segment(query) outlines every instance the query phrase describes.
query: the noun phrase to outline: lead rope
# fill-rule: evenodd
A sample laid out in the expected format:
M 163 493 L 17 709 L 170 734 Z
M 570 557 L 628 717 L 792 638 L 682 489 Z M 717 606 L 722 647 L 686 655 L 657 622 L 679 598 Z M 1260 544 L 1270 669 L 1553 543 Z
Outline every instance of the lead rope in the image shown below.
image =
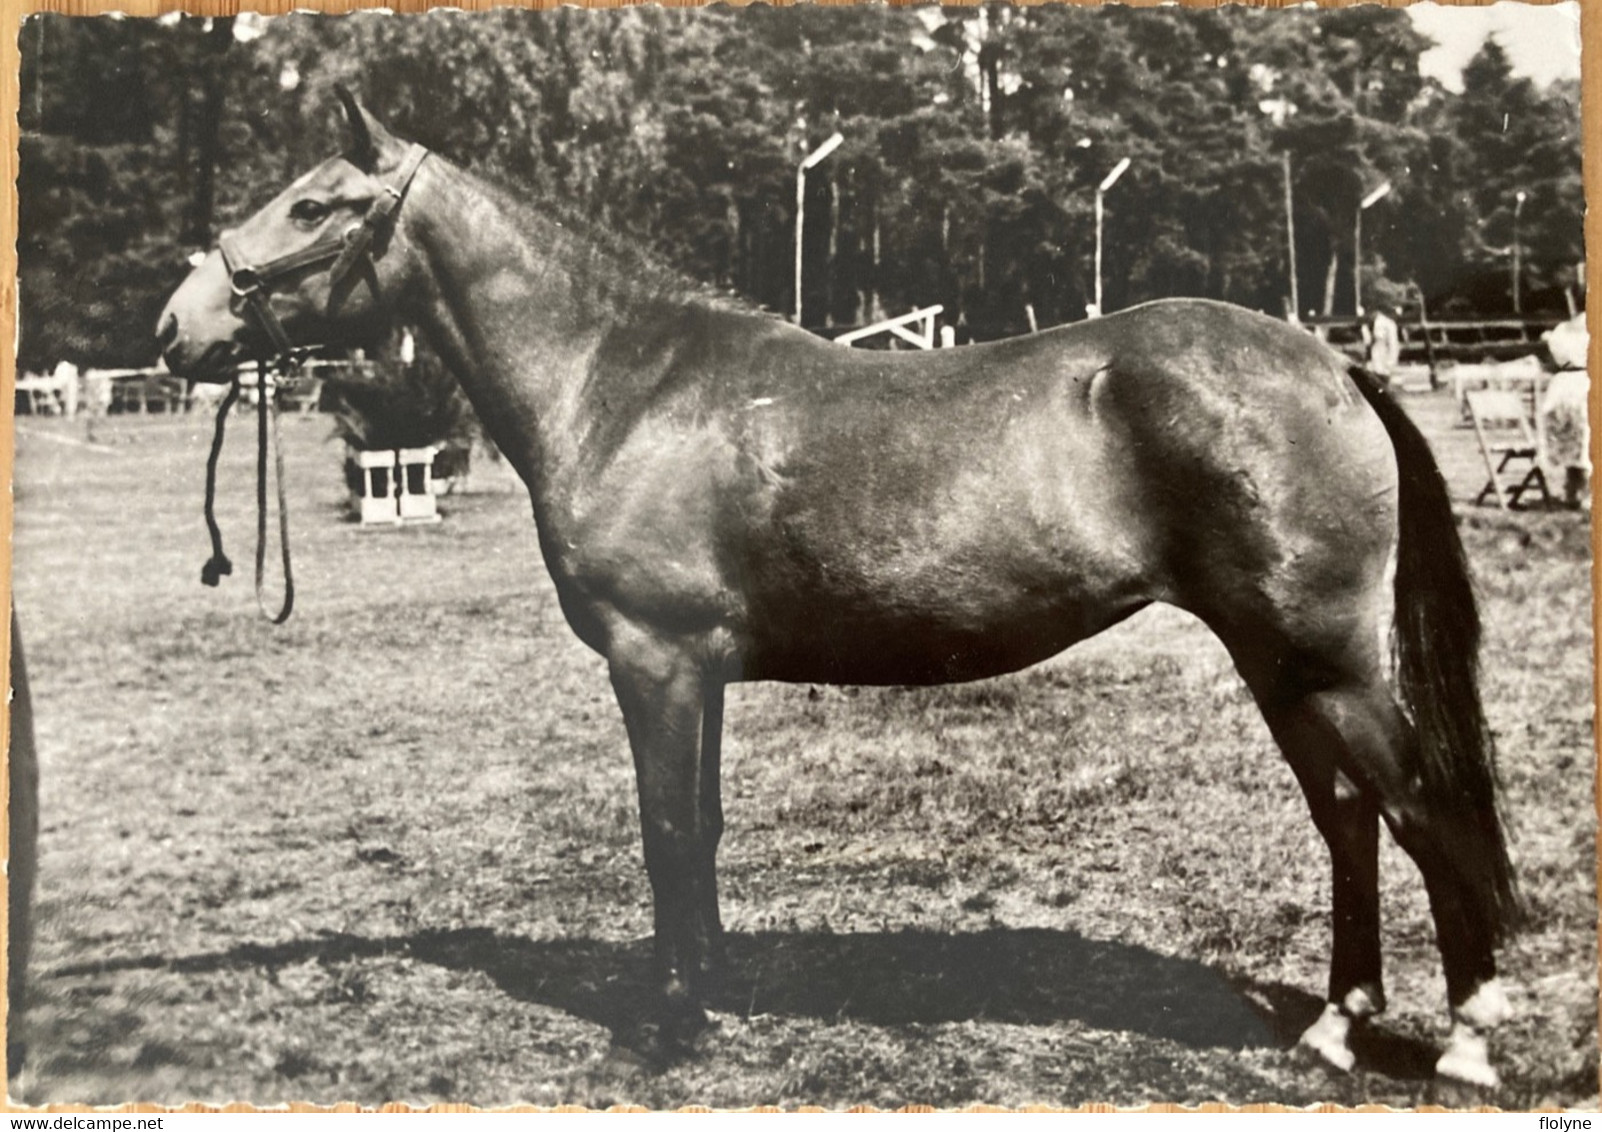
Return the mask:
M 258 363 L 257 545 L 255 559 L 255 589 L 257 603 L 263 617 L 276 625 L 285 622 L 293 610 L 294 588 L 289 540 L 283 455 L 275 390 L 269 390 L 267 362 Z M 211 448 L 207 464 L 204 513 L 212 544 L 212 558 L 202 567 L 202 584 L 216 587 L 222 577 L 232 574 L 232 564 L 223 551 L 220 528 L 215 517 L 216 471 L 223 443 L 226 420 L 240 393 L 240 382 L 235 378 L 219 406 Z M 269 439 L 274 451 L 281 555 L 284 580 L 283 603 L 275 614 L 266 604 L 264 579 L 267 532 L 267 458 Z M 269 416 L 271 421 L 271 434 L 269 438 Z
M 218 408 L 214 428 L 214 433 L 206 468 L 204 514 L 212 545 L 212 557 L 202 567 L 201 580 L 205 586 L 218 587 L 221 577 L 232 574 L 232 564 L 223 551 L 221 531 L 215 517 L 216 473 L 223 442 L 226 421 L 241 392 L 237 375 L 231 383 Z
M 268 368 L 266 361 L 258 363 L 258 436 L 257 485 L 258 518 L 255 563 L 255 588 L 257 604 L 264 618 L 276 626 L 287 620 L 293 610 L 294 588 L 289 539 L 284 466 L 275 383 L 270 393 L 267 380 Z M 267 529 L 267 453 L 269 442 L 269 418 L 271 423 L 271 444 L 274 456 L 282 568 L 284 587 L 282 604 L 276 614 L 270 610 L 264 598 L 264 582 Z

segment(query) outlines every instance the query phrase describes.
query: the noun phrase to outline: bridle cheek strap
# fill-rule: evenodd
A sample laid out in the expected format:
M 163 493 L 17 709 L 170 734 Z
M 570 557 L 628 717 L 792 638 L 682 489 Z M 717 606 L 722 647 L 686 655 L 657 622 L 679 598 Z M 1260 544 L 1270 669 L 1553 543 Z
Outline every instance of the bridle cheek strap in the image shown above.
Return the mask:
M 374 246 L 392 230 L 395 216 L 414 177 L 429 152 L 425 147 L 413 144 L 397 171 L 393 183 L 387 184 L 361 220 L 338 235 L 327 237 L 306 247 L 259 265 L 252 265 L 238 246 L 236 234 L 230 231 L 219 235 L 218 246 L 233 292 L 270 343 L 279 369 L 293 368 L 296 360 L 296 348 L 270 304 L 270 286 L 282 277 L 330 262 L 330 303 L 345 277 L 363 260 L 371 260 Z
M 368 257 L 374 244 L 391 230 L 394 215 L 402 203 L 411 182 L 428 153 L 425 147 L 413 144 L 399 169 L 394 184 L 385 186 L 383 193 L 368 210 L 361 223 L 348 230 L 342 239 L 343 249 L 330 270 L 332 289 L 337 289 L 342 281 L 361 259 Z

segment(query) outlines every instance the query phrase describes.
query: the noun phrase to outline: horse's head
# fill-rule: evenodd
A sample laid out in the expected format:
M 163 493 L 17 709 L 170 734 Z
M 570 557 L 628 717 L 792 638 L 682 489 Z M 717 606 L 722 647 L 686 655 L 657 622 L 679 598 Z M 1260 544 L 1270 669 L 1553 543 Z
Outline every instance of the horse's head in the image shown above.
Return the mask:
M 352 140 L 344 153 L 312 169 L 236 229 L 222 233 L 218 244 L 175 291 L 159 317 L 156 334 L 171 371 L 198 380 L 226 380 L 242 358 L 287 354 L 291 346 L 360 341 L 383 327 L 409 280 L 411 254 L 404 232 L 397 226 L 398 211 L 426 151 L 395 139 L 343 89 L 338 90 Z

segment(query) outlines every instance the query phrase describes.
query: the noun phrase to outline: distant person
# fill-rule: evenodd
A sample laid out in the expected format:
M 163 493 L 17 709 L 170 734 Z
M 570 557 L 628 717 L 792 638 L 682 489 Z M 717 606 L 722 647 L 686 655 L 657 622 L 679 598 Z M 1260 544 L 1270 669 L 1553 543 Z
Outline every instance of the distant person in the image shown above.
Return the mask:
M 1589 507 L 1592 466 L 1590 460 L 1589 383 L 1585 369 L 1563 369 L 1553 376 L 1545 392 L 1540 409 L 1545 442 L 1544 455 L 1549 471 L 1560 473 L 1563 481 L 1565 502 L 1570 508 Z
M 113 384 L 110 376 L 106 371 L 90 369 L 83 374 L 84 398 L 87 410 L 86 431 L 89 442 L 96 442 L 96 422 L 109 412 L 113 398 Z
M 1590 507 L 1591 481 L 1589 402 L 1590 384 L 1587 369 L 1589 337 L 1583 312 L 1561 324 L 1542 337 L 1551 364 L 1557 371 L 1550 379 L 1541 402 L 1542 427 L 1545 440 L 1544 453 L 1549 472 L 1562 473 L 1565 502 L 1571 507 Z
M 68 360 L 63 359 L 56 366 L 52 375 L 61 403 L 63 414 L 70 418 L 77 415 L 79 403 L 79 388 L 80 372 L 77 366 Z
M 1558 370 L 1585 369 L 1587 365 L 1589 342 L 1585 316 L 1582 312 L 1542 336 L 1554 368 Z
M 1368 350 L 1368 368 L 1388 382 L 1396 371 L 1400 359 L 1401 343 L 1398 324 L 1385 307 L 1376 307 L 1367 328 Z

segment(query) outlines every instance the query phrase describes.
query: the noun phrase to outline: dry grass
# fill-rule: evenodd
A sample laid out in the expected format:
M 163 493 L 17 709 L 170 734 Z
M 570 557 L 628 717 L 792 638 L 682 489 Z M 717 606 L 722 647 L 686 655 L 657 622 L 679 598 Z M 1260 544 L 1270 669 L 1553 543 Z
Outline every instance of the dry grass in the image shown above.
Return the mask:
M 255 620 L 249 602 L 249 442 L 237 437 L 227 456 L 224 521 L 240 573 L 219 592 L 196 584 L 206 545 L 198 513 L 206 429 L 200 420 L 116 420 L 86 449 L 79 425 L 24 420 L 19 431 L 16 590 L 29 649 L 44 777 L 41 910 L 27 1066 L 12 1091 L 27 1101 L 311 1100 L 786 1105 L 1260 1101 L 1436 1101 L 1428 1070 L 1444 1027 L 1443 986 L 1417 873 L 1388 845 L 1383 869 L 1391 1009 L 1349 1078 L 1301 1062 L 1289 1045 L 1318 1007 L 1328 959 L 1327 861 L 1293 783 L 1219 646 L 1184 615 L 1156 609 L 1049 664 L 1002 681 L 928 691 L 741 686 L 729 700 L 723 888 L 736 970 L 697 1058 L 649 1073 L 613 1049 L 611 1034 L 635 1018 L 645 989 L 649 915 L 625 741 L 601 663 L 570 637 L 540 565 L 526 502 L 513 488 L 453 499 L 439 527 L 373 535 L 340 521 L 340 458 L 320 421 L 287 421 L 301 610 L 277 631 Z M 1465 508 L 1465 531 L 1486 598 L 1489 714 L 1501 741 L 1518 864 L 1537 915 L 1503 957 L 1519 1015 L 1499 1041 L 1503 1106 L 1594 1105 L 1598 1089 L 1589 529 L 1576 514 L 1501 516 Z M 1473 451 L 1441 398 L 1413 398 L 1462 497 L 1479 487 Z

